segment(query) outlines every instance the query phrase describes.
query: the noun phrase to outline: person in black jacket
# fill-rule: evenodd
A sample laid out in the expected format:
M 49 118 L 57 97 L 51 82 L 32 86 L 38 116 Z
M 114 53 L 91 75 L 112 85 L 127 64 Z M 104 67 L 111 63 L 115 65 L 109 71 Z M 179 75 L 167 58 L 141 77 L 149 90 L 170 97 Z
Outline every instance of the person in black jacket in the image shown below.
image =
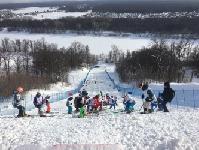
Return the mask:
M 169 112 L 166 105 L 167 105 L 167 103 L 172 101 L 172 100 L 175 96 L 175 91 L 171 88 L 170 87 L 170 83 L 169 82 L 165 82 L 164 85 L 164 89 L 163 93 L 160 94 L 160 101 L 162 98 L 162 102 L 160 103 L 162 103 L 162 107 L 164 111 L 165 112 Z

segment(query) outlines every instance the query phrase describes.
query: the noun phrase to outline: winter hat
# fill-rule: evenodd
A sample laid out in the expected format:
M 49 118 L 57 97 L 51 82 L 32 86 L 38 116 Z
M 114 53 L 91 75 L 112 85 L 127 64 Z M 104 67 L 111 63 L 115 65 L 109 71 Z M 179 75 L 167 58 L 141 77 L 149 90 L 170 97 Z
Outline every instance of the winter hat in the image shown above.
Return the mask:
M 147 90 L 149 86 L 148 87 L 148 83 L 146 83 L 140 88 L 144 91 Z
M 50 99 L 50 96 L 48 95 L 44 98 L 46 99 Z
M 170 88 L 170 82 L 165 82 L 164 84 L 164 88 Z
M 68 99 L 70 102 L 73 98 L 74 97 L 69 97 Z
M 37 92 L 36 96 L 39 97 L 41 96 L 41 93 L 39 92 Z

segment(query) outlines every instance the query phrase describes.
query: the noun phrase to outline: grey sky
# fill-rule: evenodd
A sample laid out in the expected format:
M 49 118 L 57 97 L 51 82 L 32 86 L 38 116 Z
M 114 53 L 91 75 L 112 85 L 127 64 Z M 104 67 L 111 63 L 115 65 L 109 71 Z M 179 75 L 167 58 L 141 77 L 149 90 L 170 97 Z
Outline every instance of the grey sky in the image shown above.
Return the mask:
M 39 2 L 54 1 L 68 1 L 66 0 L 0 0 L 0 3 L 26 3 L 35 2 Z M 178 1 L 186 1 L 184 0 L 175 0 Z M 199 0 L 189 0 L 192 1 L 199 1 Z M 70 1 L 75 1 L 73 0 L 67 0 Z M 159 0 L 153 0 L 156 1 L 161 1 Z M 170 1 L 174 1 L 172 0 L 167 0 Z M 74 0 L 77 1 L 79 0 Z M 117 0 L 115 0 L 117 1 L 119 0 Z M 151 0 L 147 0 L 149 1 Z M 123 0 L 120 0 L 121 1 Z
M 23 3 L 36 2 L 41 2 L 41 0 L 0 0 L 0 3 Z M 49 0 L 42 0 L 43 2 L 47 1 L 51 1 Z

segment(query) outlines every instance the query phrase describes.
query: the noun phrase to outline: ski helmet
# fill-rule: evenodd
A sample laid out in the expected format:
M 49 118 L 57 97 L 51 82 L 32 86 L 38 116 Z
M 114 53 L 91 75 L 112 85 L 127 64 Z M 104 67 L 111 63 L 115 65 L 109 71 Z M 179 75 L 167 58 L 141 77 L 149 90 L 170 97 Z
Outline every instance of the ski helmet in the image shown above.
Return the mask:
M 49 99 L 50 99 L 50 96 L 48 95 L 44 98 Z
M 37 92 L 36 96 L 39 97 L 41 96 L 41 93 L 39 92 Z
M 25 90 L 21 87 L 18 87 L 17 90 L 20 94 L 21 93 Z

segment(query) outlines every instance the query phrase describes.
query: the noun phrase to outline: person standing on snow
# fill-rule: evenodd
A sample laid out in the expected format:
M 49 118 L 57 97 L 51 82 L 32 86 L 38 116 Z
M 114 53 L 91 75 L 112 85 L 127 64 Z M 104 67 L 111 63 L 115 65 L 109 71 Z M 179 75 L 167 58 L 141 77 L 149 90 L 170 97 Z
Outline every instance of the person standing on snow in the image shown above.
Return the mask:
M 76 112 L 79 112 L 79 110 L 82 106 L 82 95 L 80 93 L 79 96 L 75 97 L 74 104 L 75 104 Z
M 84 88 L 81 93 L 82 95 L 82 97 L 86 97 L 88 94 L 88 93 Z
M 164 85 L 164 89 L 163 93 L 158 94 L 161 96 L 158 98 L 159 103 L 163 106 L 162 107 L 160 106 L 159 105 L 160 108 L 158 109 L 163 109 L 165 113 L 166 112 L 169 112 L 166 105 L 167 103 L 172 101 L 172 100 L 175 96 L 175 91 L 171 88 L 170 87 L 170 83 L 169 82 L 165 82 Z
M 110 108 L 108 109 L 112 109 L 113 106 L 114 110 L 115 110 L 116 103 L 116 99 L 112 96 L 111 95 L 110 104 Z
M 68 114 L 72 114 L 72 103 L 73 97 L 72 96 L 68 98 L 66 104 L 66 105 L 68 108 Z
M 18 115 L 16 116 L 19 117 L 25 117 L 26 113 L 25 115 L 25 104 L 24 100 L 21 95 L 23 91 L 23 88 L 22 87 L 18 87 L 16 91 L 15 90 L 13 95 L 14 97 L 13 105 L 15 109 L 16 107 L 19 111 Z
M 134 110 L 133 106 L 134 108 L 135 102 L 132 98 L 128 97 L 130 96 L 125 96 L 124 99 L 123 104 L 125 105 L 125 109 L 126 113 L 130 113 Z
M 87 107 L 87 112 L 89 113 L 93 111 L 93 99 L 88 96 L 87 99 L 86 103 Z
M 46 104 L 47 110 L 46 108 L 46 113 L 50 113 L 51 111 L 50 101 L 49 103 L 50 96 L 48 94 L 45 98 L 45 100 L 44 100 Z
M 44 112 L 43 108 L 44 110 L 44 102 L 45 104 L 43 97 L 42 98 L 41 93 L 37 92 L 36 96 L 34 98 L 34 102 L 33 102 L 36 108 L 38 108 L 38 113 L 40 116 L 41 117 L 45 117 Z
M 143 92 L 142 97 L 143 102 L 144 100 L 143 104 L 144 112 L 141 113 L 145 114 L 153 112 L 152 111 L 151 106 L 151 102 L 155 100 L 156 100 L 156 98 L 153 92 L 149 87 L 148 83 L 142 83 L 141 82 L 140 87 Z

